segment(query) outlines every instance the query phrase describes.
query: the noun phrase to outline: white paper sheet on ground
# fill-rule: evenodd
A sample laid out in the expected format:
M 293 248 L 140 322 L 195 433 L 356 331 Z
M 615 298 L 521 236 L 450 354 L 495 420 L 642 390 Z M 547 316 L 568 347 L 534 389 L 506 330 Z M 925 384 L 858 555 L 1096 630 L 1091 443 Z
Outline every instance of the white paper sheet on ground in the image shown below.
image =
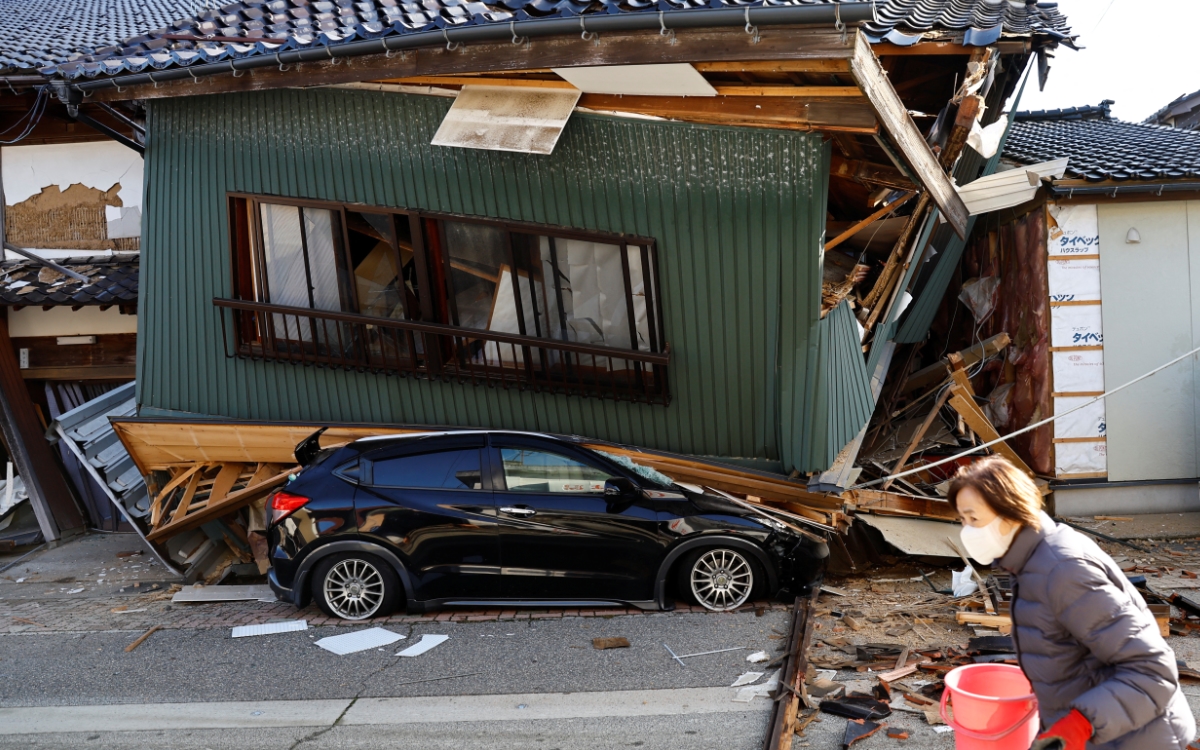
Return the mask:
M 405 638 L 406 636 L 381 628 L 368 629 L 320 639 L 314 644 L 337 655 L 343 655 L 385 646 Z
M 1101 437 L 1106 435 L 1105 408 L 1104 401 L 1099 401 L 1061 418 L 1055 422 L 1054 434 L 1056 438 L 1066 438 Z M 1054 402 L 1055 414 L 1062 414 L 1091 400 L 1091 397 L 1055 397 Z
M 1100 263 L 1098 258 L 1066 258 L 1062 259 L 1050 259 L 1047 264 L 1048 276 L 1048 291 L 1051 302 L 1093 300 L 1099 300 L 1101 292 L 1100 281 Z
M 1065 206 L 1049 203 L 1050 215 L 1058 225 L 1049 227 L 1048 252 L 1049 256 L 1096 254 L 1100 252 L 1097 208 L 1095 204 Z
M 731 686 L 732 687 L 739 687 L 752 684 L 764 675 L 766 673 L 760 672 L 748 672 L 739 676 Z
M 1051 345 L 1055 347 L 1094 346 L 1103 345 L 1103 336 L 1101 314 L 1101 305 L 1088 305 L 1051 307 Z
M 747 656 L 747 661 L 753 663 L 760 663 L 768 661 L 770 660 L 769 654 L 765 651 L 757 651 Z
M 1058 476 L 1078 474 L 1093 474 L 1107 472 L 1106 442 L 1083 442 L 1055 443 L 1055 456 L 1056 472 Z
M 961 597 L 970 595 L 974 593 L 978 590 L 978 584 L 970 568 L 965 568 L 961 571 L 952 571 L 952 588 L 954 597 Z
M 1052 352 L 1052 358 L 1054 390 L 1061 393 L 1099 393 L 1104 391 L 1104 353 L 1101 349 L 1089 351 L 1066 351 Z
M 237 638 L 308 630 L 307 620 L 294 620 L 292 621 L 233 627 L 232 637 Z
M 236 585 L 192 586 L 183 588 L 172 597 L 172 603 L 234 601 L 245 601 L 249 600 L 268 601 L 276 601 L 276 597 L 268 585 Z
M 740 688 L 732 700 L 736 702 L 749 703 L 756 697 L 770 698 L 772 694 L 779 688 L 780 670 L 775 670 L 769 674 L 767 678 L 764 682 L 759 684 Z
M 448 635 L 438 635 L 424 634 L 417 643 L 397 653 L 396 656 L 405 657 L 414 657 L 425 653 L 433 648 L 449 639 Z

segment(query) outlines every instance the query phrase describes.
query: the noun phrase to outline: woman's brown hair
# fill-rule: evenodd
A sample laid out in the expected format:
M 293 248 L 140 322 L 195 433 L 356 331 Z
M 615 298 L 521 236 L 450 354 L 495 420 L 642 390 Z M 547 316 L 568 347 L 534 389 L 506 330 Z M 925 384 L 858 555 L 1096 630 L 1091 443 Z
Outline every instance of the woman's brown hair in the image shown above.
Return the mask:
M 959 492 L 966 487 L 974 489 L 998 516 L 1038 529 L 1040 528 L 1040 513 L 1043 507 L 1042 495 L 1030 477 L 1001 456 L 992 455 L 960 468 L 951 481 L 948 490 L 948 500 L 957 508 L 956 498 Z

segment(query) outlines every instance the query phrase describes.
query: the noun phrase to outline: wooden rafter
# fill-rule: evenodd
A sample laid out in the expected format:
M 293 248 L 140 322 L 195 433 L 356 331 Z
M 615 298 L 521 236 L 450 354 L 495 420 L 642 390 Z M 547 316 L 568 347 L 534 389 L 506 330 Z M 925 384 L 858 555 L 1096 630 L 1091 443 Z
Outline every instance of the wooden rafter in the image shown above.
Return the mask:
M 938 160 L 913 122 L 906 108 L 890 82 L 878 59 L 863 35 L 857 33 L 851 66 L 854 77 L 874 107 L 884 130 L 908 163 L 938 206 L 946 220 L 960 237 L 965 237 L 969 212 Z
M 199 465 L 188 474 L 190 478 L 182 497 L 168 522 L 153 525 L 146 538 L 152 542 L 167 538 L 232 513 L 257 500 L 284 483 L 296 468 L 267 463 L 257 464 L 251 471 L 242 463 L 215 465 L 207 464 Z M 209 479 L 202 498 L 200 490 L 204 468 L 217 470 L 216 477 Z M 239 483 L 241 488 L 233 490 Z

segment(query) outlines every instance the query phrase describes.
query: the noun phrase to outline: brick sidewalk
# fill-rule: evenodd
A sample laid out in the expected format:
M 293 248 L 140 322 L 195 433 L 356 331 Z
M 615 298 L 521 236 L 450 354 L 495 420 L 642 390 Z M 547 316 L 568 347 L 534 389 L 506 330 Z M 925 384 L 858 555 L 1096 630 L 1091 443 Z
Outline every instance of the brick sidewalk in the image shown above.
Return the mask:
M 298 611 L 293 605 L 281 602 L 235 602 L 174 604 L 163 594 L 132 597 L 81 599 L 0 600 L 0 633 L 51 632 L 141 631 L 157 625 L 165 629 L 208 629 L 267 623 L 281 620 L 306 619 L 310 626 L 329 625 L 359 625 L 362 621 L 351 622 L 325 616 L 314 604 Z M 639 609 L 614 607 L 598 609 L 451 609 L 423 615 L 395 614 L 366 621 L 373 625 L 452 621 L 457 622 L 485 622 L 594 617 L 639 616 L 670 613 L 645 612 Z M 780 602 L 754 602 L 736 611 L 766 610 L 783 612 L 789 606 Z M 674 613 L 712 613 L 700 607 L 676 602 Z M 122 607 L 126 609 L 121 612 L 112 611 Z

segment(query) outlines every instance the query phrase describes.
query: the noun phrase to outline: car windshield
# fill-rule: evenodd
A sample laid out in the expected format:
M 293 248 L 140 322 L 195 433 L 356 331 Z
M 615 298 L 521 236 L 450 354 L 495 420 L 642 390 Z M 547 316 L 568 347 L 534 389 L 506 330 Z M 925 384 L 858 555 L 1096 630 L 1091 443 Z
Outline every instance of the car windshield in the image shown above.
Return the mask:
M 650 467 L 637 463 L 625 456 L 593 449 L 597 453 L 614 462 L 634 472 L 640 477 L 652 483 L 661 489 L 673 489 L 674 481 L 668 476 Z

